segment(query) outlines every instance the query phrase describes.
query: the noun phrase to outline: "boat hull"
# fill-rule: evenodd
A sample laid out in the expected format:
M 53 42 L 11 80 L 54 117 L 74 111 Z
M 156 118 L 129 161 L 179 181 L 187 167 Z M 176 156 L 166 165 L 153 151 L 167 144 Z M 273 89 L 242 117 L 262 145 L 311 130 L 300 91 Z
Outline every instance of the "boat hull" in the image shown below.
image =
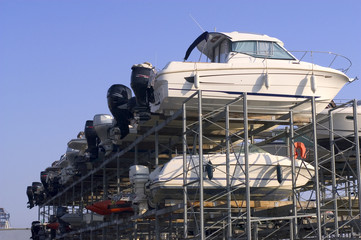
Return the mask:
M 251 200 L 281 200 L 291 195 L 292 191 L 292 171 L 291 160 L 286 157 L 277 156 L 267 153 L 253 153 L 249 155 L 249 183 L 251 191 Z M 158 168 L 150 174 L 150 182 L 149 187 L 152 201 L 156 203 L 160 202 L 166 199 L 182 199 L 183 193 L 183 157 L 175 157 L 162 168 Z M 227 178 L 226 171 L 226 154 L 216 154 L 205 157 L 204 167 L 211 162 L 212 170 L 211 169 L 212 177 L 208 172 L 204 172 L 204 179 L 203 183 L 205 199 L 219 200 L 226 199 Z M 237 158 L 231 156 L 230 163 L 230 186 L 232 193 L 232 197 L 238 200 L 245 199 L 246 182 L 244 157 L 241 155 Z M 187 189 L 191 195 L 196 194 L 199 190 L 199 173 L 199 160 L 198 156 L 194 156 L 187 159 L 187 165 L 190 166 L 187 172 Z M 300 160 L 295 160 L 295 167 L 297 176 L 296 183 L 296 187 L 300 187 L 306 184 L 314 176 L 314 167 L 307 163 Z
M 248 93 L 248 100 L 249 112 L 258 113 L 272 113 L 280 114 L 287 113 L 294 104 L 301 102 L 312 96 L 316 97 L 316 111 L 320 113 L 350 79 L 344 74 L 336 70 L 306 63 L 301 62 L 297 64 L 290 62 L 286 64 L 281 60 L 282 64 L 274 60 L 269 60 L 267 68 L 261 60 L 256 60 L 255 62 L 239 64 L 233 63 L 207 63 L 173 62 L 169 63 L 165 69 L 158 73 L 155 83 L 154 90 L 156 103 L 151 105 L 151 111 L 166 114 L 170 112 L 181 108 L 184 101 L 198 90 L 202 90 L 202 111 L 212 111 L 227 104 L 239 96 L 243 93 Z M 187 109 L 198 110 L 197 101 L 197 96 L 195 99 L 187 105 Z M 295 110 L 309 112 L 311 108 L 311 104 L 304 104 Z M 231 106 L 231 111 L 242 111 L 242 102 Z

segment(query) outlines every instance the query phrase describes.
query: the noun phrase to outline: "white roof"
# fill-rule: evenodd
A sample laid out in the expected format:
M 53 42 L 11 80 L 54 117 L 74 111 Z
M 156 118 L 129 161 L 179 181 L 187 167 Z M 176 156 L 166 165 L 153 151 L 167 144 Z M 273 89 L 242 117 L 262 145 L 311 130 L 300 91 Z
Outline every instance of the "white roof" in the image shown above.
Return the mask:
M 265 41 L 269 41 L 276 42 L 282 46 L 284 45 L 283 42 L 276 38 L 268 36 L 268 35 L 261 34 L 245 33 L 238 32 L 234 31 L 235 32 L 226 33 L 224 32 L 220 33 L 229 37 L 231 41 L 247 41 L 252 40 Z M 210 33 L 211 35 L 216 33 Z
M 248 33 L 232 32 L 228 33 L 222 32 L 209 32 L 208 35 L 208 42 L 204 39 L 200 42 L 197 45 L 198 50 L 205 54 L 208 58 L 212 59 L 214 46 L 215 47 L 216 46 L 225 39 L 228 39 L 233 42 L 242 41 L 266 41 L 275 42 L 279 44 L 279 45 L 283 47 L 283 42 L 276 38 L 270 37 L 268 35 L 256 34 Z

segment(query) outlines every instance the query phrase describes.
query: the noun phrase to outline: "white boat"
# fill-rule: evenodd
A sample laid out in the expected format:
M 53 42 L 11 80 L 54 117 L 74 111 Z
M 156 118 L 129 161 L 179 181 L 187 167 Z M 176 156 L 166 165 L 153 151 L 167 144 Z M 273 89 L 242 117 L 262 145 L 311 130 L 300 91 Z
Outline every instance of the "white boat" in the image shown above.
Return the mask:
M 337 149 L 344 150 L 354 145 L 354 136 L 355 132 L 354 127 L 354 117 L 353 106 L 348 106 L 335 109 L 329 108 L 324 110 L 319 114 L 317 116 L 318 120 L 321 122 L 317 128 L 317 132 L 318 144 L 328 149 L 330 148 L 330 129 L 328 116 L 330 111 L 332 111 L 333 119 L 333 133 L 335 141 L 336 147 L 336 153 L 339 150 Z M 357 103 L 357 119 L 358 133 L 360 139 L 361 137 L 361 99 Z M 325 117 L 327 120 L 322 121 Z
M 77 213 L 65 213 L 60 219 L 70 224 L 72 228 L 73 227 L 78 227 L 85 224 L 89 224 L 93 222 L 103 222 L 104 220 L 104 216 L 98 214 L 90 213 L 83 213 L 85 214 Z
M 304 101 L 307 97 L 316 96 L 316 112 L 322 111 L 326 106 L 337 94 L 345 84 L 351 81 L 345 73 L 348 69 L 343 72 L 328 67 L 324 67 L 311 63 L 300 61 L 283 47 L 283 42 L 278 39 L 264 35 L 234 32 L 229 33 L 213 32 L 205 32 L 195 40 L 186 53 L 185 61 L 193 48 L 197 47 L 200 52 L 206 56 L 209 62 L 186 62 L 174 61 L 170 62 L 160 71 L 156 75 L 154 82 L 154 100 L 150 102 L 150 112 L 168 114 L 181 108 L 183 101 L 189 97 L 198 90 L 202 90 L 203 111 L 211 111 L 223 106 L 245 92 L 249 94 L 248 99 L 249 112 L 258 113 L 272 113 L 276 114 L 288 112 L 288 108 L 297 103 Z M 195 99 L 186 109 L 195 110 L 199 109 Z M 296 110 L 310 110 L 310 104 L 304 104 Z M 242 111 L 241 103 L 237 105 L 232 111 Z
M 251 200 L 281 200 L 286 198 L 292 194 L 292 188 L 291 159 L 287 157 L 273 155 L 253 146 L 251 146 L 249 156 L 249 176 L 251 192 Z M 183 156 L 179 156 L 174 158 L 167 163 L 155 169 L 149 176 L 149 180 L 147 187 L 150 192 L 150 197 L 152 202 L 157 203 L 167 199 L 183 199 Z M 219 199 L 225 199 L 226 181 L 226 154 L 214 154 L 210 155 L 204 155 L 205 176 L 204 181 L 204 192 L 205 200 L 211 198 L 214 200 Z M 230 159 L 230 175 L 232 195 L 235 199 L 240 200 L 245 199 L 245 161 L 244 154 L 231 154 Z M 199 183 L 194 181 L 199 180 L 199 159 L 198 155 L 187 155 L 187 163 L 189 170 L 187 176 L 188 191 L 191 195 L 197 193 L 199 189 Z M 314 175 L 314 167 L 306 162 L 295 159 L 295 165 L 297 177 L 296 182 L 296 187 L 304 186 Z

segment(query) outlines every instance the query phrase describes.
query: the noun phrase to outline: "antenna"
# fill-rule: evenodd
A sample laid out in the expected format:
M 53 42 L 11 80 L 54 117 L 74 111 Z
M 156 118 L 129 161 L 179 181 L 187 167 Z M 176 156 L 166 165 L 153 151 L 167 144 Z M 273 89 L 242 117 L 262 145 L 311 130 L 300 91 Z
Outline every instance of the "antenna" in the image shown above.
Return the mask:
M 188 15 L 192 18 L 192 19 L 202 31 L 202 32 L 206 32 L 205 31 L 201 26 L 191 14 Z

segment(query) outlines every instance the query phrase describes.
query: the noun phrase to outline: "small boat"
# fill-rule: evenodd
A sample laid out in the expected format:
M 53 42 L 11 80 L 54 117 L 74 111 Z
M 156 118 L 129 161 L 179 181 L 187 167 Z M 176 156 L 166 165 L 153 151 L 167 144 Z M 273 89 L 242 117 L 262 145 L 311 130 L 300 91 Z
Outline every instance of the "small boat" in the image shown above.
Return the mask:
M 104 220 L 104 216 L 102 215 L 97 214 L 93 213 L 87 213 L 83 214 L 83 220 L 86 224 L 90 224 L 92 222 L 103 222 Z
M 142 111 L 146 111 L 148 105 L 150 105 L 150 112 L 168 115 L 181 108 L 184 101 L 198 90 L 202 90 L 202 111 L 212 111 L 221 107 L 230 102 L 245 92 L 249 94 L 248 99 L 249 112 L 262 114 L 266 113 L 277 114 L 287 113 L 290 107 L 297 103 L 304 101 L 307 97 L 313 96 L 317 99 L 316 112 L 322 111 L 326 106 L 337 94 L 345 84 L 353 81 L 344 73 L 348 70 L 349 66 L 345 68 L 344 72 L 310 63 L 299 60 L 284 48 L 283 42 L 278 39 L 264 35 L 235 32 L 228 33 L 218 32 L 203 32 L 193 43 L 187 51 L 184 60 L 187 60 L 190 54 L 195 47 L 206 57 L 208 61 L 200 62 L 171 61 L 160 71 L 156 73 L 152 85 L 147 81 L 152 79 L 152 68 L 143 66 L 132 68 L 132 87 L 136 96 L 137 104 L 143 106 Z M 188 106 L 188 110 L 198 111 L 197 99 L 193 99 Z M 310 110 L 310 104 L 304 104 L 296 109 L 299 111 Z M 230 108 L 233 111 L 242 111 L 242 103 Z M 142 77 L 143 81 L 133 80 L 133 76 Z M 140 84 L 144 87 L 137 88 L 136 84 Z M 341 59 L 340 55 L 334 56 Z
M 132 204 L 130 201 L 126 201 L 120 200 L 116 201 L 108 200 L 104 200 L 102 201 L 96 202 L 90 205 L 87 205 L 85 208 L 101 215 L 108 215 L 112 213 L 128 212 L 132 212 L 133 211 Z
M 292 194 L 292 188 L 291 159 L 287 157 L 273 155 L 262 150 L 257 147 L 252 145 L 249 155 L 249 175 L 251 194 L 251 200 L 271 200 L 275 201 L 284 199 Z M 149 176 L 149 181 L 146 187 L 150 193 L 150 198 L 153 203 L 159 203 L 166 199 L 183 199 L 183 156 L 179 156 L 174 158 L 167 163 L 155 169 Z M 204 196 L 205 199 L 225 199 L 226 181 L 226 154 L 214 154 L 210 155 L 204 155 L 204 177 Z M 230 159 L 230 184 L 233 197 L 238 200 L 245 199 L 245 158 L 243 153 L 231 154 Z M 187 155 L 187 164 L 189 168 L 187 175 L 188 193 L 195 194 L 199 191 L 199 173 L 199 155 Z M 308 181 L 312 179 L 315 171 L 313 166 L 301 160 L 295 159 L 295 166 L 297 175 L 296 184 L 296 188 L 306 185 Z
M 64 215 L 60 217 L 61 220 L 65 222 L 70 224 L 71 226 L 72 227 L 79 226 L 83 224 L 84 224 L 83 218 L 82 214 L 78 213 L 65 213 Z
M 330 149 L 330 131 L 329 120 L 321 121 L 328 116 L 330 111 L 334 112 L 333 113 L 333 131 L 336 147 L 335 149 L 336 153 L 340 150 L 344 150 L 354 146 L 354 136 L 355 132 L 354 127 L 354 121 L 353 106 L 348 106 L 336 109 L 328 108 L 322 111 L 317 117 L 321 122 L 317 130 L 317 138 L 318 144 L 327 149 Z M 358 134 L 361 141 L 361 99 L 357 103 L 357 118 Z
M 84 138 L 75 138 L 77 139 L 72 139 L 67 143 L 68 147 L 72 149 L 77 150 L 81 153 L 78 154 L 84 154 L 84 153 L 87 148 L 87 140 Z

